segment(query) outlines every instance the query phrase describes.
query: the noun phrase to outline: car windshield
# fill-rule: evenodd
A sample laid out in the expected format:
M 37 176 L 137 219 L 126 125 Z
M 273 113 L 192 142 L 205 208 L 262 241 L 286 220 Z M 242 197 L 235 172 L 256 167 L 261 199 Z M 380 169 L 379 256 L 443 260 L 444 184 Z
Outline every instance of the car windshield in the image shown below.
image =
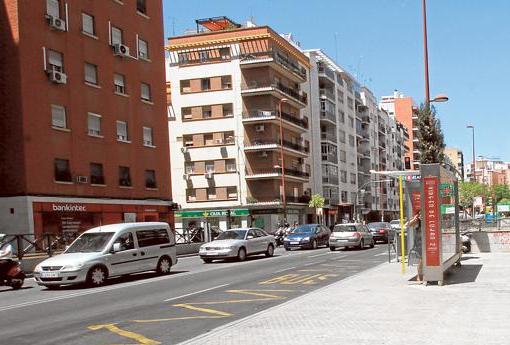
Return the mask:
M 102 232 L 98 233 L 85 233 L 78 237 L 64 253 L 99 252 L 103 250 L 106 245 L 112 237 L 114 233 L 112 232 Z
M 313 233 L 316 227 L 316 225 L 304 225 L 296 228 L 290 233 L 295 234 L 304 234 Z
M 245 233 L 246 235 L 247 230 L 229 230 L 221 233 L 216 239 L 217 240 L 223 240 L 234 239 L 241 240 L 245 238 Z
M 336 225 L 333 230 L 333 232 L 356 232 L 357 230 L 355 225 Z
M 386 223 L 378 222 L 380 223 L 371 223 L 367 224 L 368 228 L 372 230 L 374 229 L 385 228 L 386 228 Z

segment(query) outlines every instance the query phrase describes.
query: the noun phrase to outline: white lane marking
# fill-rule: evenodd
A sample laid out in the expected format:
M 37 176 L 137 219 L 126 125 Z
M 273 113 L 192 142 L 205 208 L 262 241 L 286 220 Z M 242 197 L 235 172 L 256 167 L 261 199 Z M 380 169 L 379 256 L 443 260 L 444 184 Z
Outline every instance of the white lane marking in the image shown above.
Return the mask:
M 385 252 L 382 253 L 376 254 L 375 253 L 374 257 L 381 256 L 386 256 L 389 254 Z
M 321 256 L 333 254 L 332 252 L 326 252 L 328 253 L 323 253 L 310 256 L 307 257 L 312 258 L 313 258 Z
M 280 273 L 285 271 L 295 269 L 296 267 L 297 266 L 292 266 L 294 267 L 291 267 L 283 269 L 273 272 L 273 273 L 277 274 L 275 273 Z
M 164 302 L 168 302 L 174 300 L 182 298 L 187 297 L 198 294 L 216 289 L 230 285 L 229 283 L 227 284 L 219 285 L 217 286 L 205 289 L 191 293 L 175 297 L 164 300 Z

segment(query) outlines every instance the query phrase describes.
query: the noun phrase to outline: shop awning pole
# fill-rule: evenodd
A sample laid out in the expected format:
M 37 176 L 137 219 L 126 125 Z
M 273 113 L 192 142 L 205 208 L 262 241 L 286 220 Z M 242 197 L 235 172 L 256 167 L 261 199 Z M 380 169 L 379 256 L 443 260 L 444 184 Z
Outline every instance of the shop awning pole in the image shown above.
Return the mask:
M 404 220 L 403 195 L 403 177 L 399 175 L 399 191 L 400 213 L 400 224 L 401 230 L 400 234 L 401 246 L 401 256 L 402 274 L 405 274 L 405 241 Z

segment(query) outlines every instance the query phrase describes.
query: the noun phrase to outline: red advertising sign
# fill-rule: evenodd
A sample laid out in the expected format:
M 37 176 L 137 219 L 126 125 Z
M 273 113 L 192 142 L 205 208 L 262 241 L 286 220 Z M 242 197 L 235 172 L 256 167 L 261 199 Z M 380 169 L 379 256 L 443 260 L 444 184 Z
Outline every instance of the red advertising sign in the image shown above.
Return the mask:
M 426 263 L 427 266 L 440 266 L 440 220 L 438 184 L 438 177 L 432 176 L 434 177 L 427 177 L 423 178 L 424 194 L 424 199 L 422 204 L 424 212 L 425 230 L 425 241 Z
M 411 196 L 413 215 L 418 213 L 417 212 L 421 210 L 421 196 L 420 192 L 413 192 Z

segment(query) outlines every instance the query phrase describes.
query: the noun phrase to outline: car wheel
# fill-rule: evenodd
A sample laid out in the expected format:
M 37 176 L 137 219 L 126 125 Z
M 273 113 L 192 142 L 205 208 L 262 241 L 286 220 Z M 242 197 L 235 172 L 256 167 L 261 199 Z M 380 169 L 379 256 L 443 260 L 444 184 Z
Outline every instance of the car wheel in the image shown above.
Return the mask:
M 270 244 L 267 249 L 266 254 L 265 252 L 266 257 L 272 257 L 274 254 L 274 248 L 272 244 Z
M 87 285 L 94 287 L 103 286 L 106 281 L 108 273 L 107 272 L 105 268 L 101 266 L 95 266 L 89 270 L 87 277 Z
M 60 288 L 60 285 L 46 285 L 46 287 L 45 285 L 46 289 L 51 290 L 56 290 Z
M 238 261 L 245 261 L 246 259 L 246 250 L 244 248 L 240 248 L 238 252 L 238 253 L 237 257 Z
M 203 258 L 205 259 L 202 259 L 204 263 L 208 264 L 212 262 L 212 259 L 208 258 Z
M 10 284 L 13 289 L 16 290 L 20 289 L 23 286 L 24 280 L 23 278 L 19 278 L 15 279 L 12 279 L 11 283 Z
M 285 247 L 286 252 L 287 251 L 288 251 L 292 250 L 288 247 Z
M 318 248 L 318 245 L 316 240 L 314 239 L 313 241 L 312 239 L 311 248 L 312 249 L 314 250 Z
M 375 240 L 373 238 L 370 245 L 370 248 L 374 248 L 375 244 Z
M 329 247 L 330 249 L 330 251 L 335 251 L 336 248 L 331 246 Z
M 362 238 L 360 241 L 359 247 L 358 245 L 358 249 L 364 249 L 364 241 Z
M 164 256 L 160 258 L 156 269 L 157 273 L 162 275 L 169 274 L 171 270 L 171 266 L 172 264 L 170 258 L 166 256 Z

